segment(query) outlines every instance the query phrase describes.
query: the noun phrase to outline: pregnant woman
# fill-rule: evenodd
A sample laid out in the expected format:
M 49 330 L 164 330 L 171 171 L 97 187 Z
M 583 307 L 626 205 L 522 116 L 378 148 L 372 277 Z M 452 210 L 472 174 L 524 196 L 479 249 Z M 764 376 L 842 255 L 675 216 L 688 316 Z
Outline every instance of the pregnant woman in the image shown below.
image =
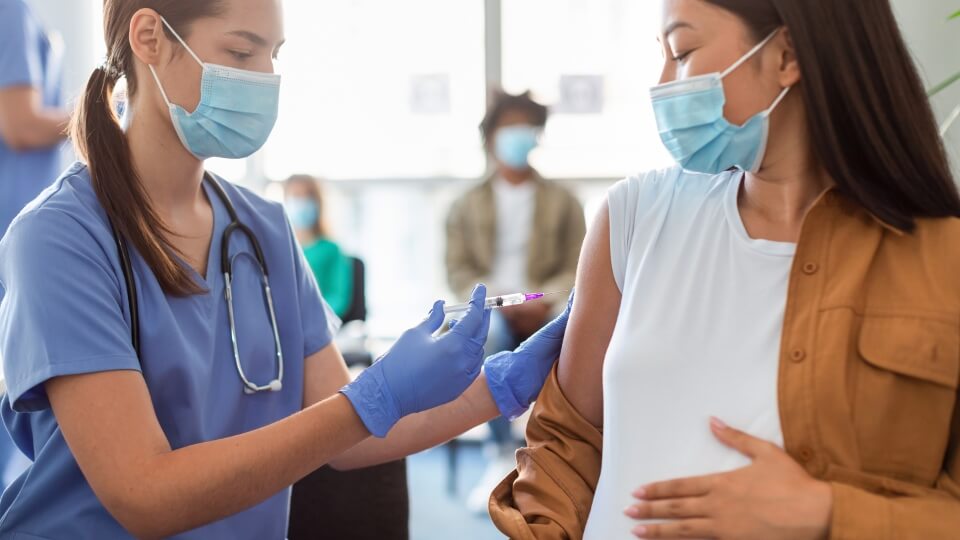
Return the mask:
M 957 399 L 960 359 L 960 202 L 924 91 L 887 0 L 664 0 L 661 41 L 665 59 L 660 83 L 651 93 L 660 134 L 680 166 L 631 178 L 614 187 L 587 240 L 578 275 L 577 295 L 558 370 L 540 396 L 516 470 L 494 493 L 492 512 L 496 524 L 512 538 L 613 540 L 630 538 L 805 539 L 960 539 L 960 413 Z

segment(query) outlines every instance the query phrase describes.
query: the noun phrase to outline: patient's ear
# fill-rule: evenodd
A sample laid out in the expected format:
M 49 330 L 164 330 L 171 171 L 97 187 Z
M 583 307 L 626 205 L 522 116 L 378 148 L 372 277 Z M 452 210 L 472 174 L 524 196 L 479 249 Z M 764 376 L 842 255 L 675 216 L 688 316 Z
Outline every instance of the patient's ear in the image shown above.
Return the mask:
M 799 84 L 802 78 L 802 73 L 797 55 L 789 29 L 783 28 L 775 39 L 774 44 L 780 52 L 779 82 L 782 88 L 788 88 Z

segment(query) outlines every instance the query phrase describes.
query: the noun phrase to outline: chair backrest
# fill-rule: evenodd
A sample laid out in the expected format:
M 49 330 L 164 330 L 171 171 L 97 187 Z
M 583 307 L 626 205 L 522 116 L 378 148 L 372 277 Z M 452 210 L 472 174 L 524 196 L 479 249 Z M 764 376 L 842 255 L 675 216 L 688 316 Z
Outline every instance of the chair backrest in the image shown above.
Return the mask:
M 361 259 L 353 257 L 349 257 L 352 267 L 353 284 L 351 302 L 349 308 L 342 318 L 344 324 L 354 321 L 365 321 L 367 317 L 365 282 L 365 264 Z
M 292 491 L 288 540 L 315 540 L 326 539 L 349 540 L 409 540 L 409 501 L 405 460 L 393 462 L 360 470 L 339 472 L 327 467 L 321 468 L 294 485 Z

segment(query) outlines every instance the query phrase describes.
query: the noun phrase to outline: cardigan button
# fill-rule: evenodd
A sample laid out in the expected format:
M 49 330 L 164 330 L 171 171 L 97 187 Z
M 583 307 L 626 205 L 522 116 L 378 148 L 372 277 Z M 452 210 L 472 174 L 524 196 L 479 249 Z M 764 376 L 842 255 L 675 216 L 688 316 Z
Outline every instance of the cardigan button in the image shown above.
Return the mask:
M 802 270 L 805 274 L 809 275 L 813 275 L 817 273 L 819 269 L 819 265 L 814 262 L 808 262 L 803 265 Z
M 803 464 L 807 464 L 813 461 L 814 457 L 813 451 L 808 447 L 804 447 L 799 450 L 797 457 L 799 461 Z
M 790 359 L 795 363 L 799 363 L 803 361 L 806 357 L 806 352 L 802 349 L 794 349 L 790 354 Z

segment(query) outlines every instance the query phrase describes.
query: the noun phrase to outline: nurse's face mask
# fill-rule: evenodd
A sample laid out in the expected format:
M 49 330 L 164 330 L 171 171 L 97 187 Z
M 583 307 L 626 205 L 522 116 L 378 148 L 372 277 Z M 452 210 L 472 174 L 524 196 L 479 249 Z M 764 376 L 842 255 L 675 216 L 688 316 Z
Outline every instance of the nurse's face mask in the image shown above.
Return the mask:
M 173 34 L 191 56 L 203 67 L 200 102 L 194 112 L 190 113 L 181 107 L 170 102 L 153 66 L 148 66 L 169 109 L 174 128 L 184 147 L 200 160 L 215 157 L 234 159 L 246 158 L 254 153 L 264 145 L 273 130 L 278 114 L 281 75 L 242 70 L 203 62 L 164 18 L 162 22 Z
M 770 115 L 791 89 L 784 89 L 769 108 L 755 115 L 741 126 L 734 125 L 725 119 L 723 111 L 726 100 L 722 80 L 754 56 L 774 38 L 779 30 L 775 31 L 722 73 L 713 73 L 675 81 L 653 87 L 650 92 L 661 139 L 672 156 L 685 170 L 716 175 L 733 167 L 754 173 L 760 168 L 766 149 L 769 131 Z

